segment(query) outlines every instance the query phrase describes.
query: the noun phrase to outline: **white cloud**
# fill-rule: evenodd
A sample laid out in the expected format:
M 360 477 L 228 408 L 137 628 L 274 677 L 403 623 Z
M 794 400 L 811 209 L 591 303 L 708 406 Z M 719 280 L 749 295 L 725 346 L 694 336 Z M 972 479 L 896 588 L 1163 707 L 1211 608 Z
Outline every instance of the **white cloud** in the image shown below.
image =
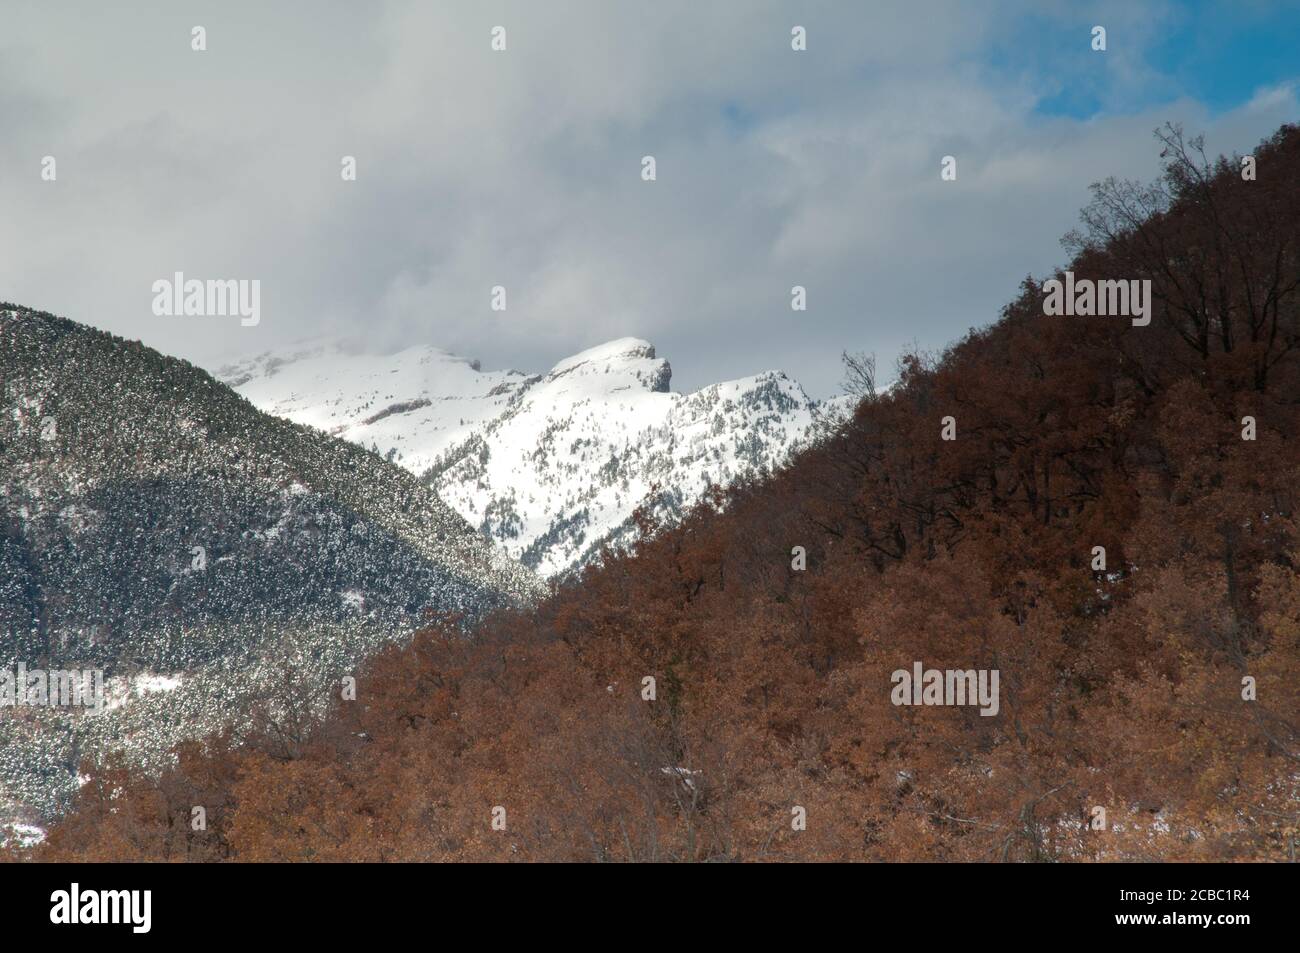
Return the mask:
M 885 366 L 909 340 L 934 348 L 995 317 L 1027 271 L 1046 271 L 1064 258 L 1056 239 L 1073 224 L 1089 182 L 1109 174 L 1150 177 L 1157 169 L 1149 131 L 1168 117 L 1208 131 L 1213 148 L 1244 150 L 1298 112 L 1294 85 L 1264 90 L 1240 110 L 1212 117 L 1195 102 L 1083 121 L 1035 114 L 1044 81 L 1029 70 L 989 68 L 981 53 L 1031 5 L 812 4 L 795 13 L 776 0 L 743 4 L 656 3 L 289 5 L 20 7 L 0 42 L 0 295 L 97 325 L 204 364 L 318 333 L 359 334 L 376 347 L 418 339 L 482 358 L 487 365 L 543 369 L 565 354 L 621 334 L 653 340 L 685 388 L 779 365 L 822 395 L 835 389 L 841 348 L 876 350 Z M 255 330 L 217 319 L 159 319 L 150 313 L 150 283 L 179 269 L 193 276 L 261 278 L 264 320 Z M 1111 41 L 1103 100 L 1160 82 L 1135 52 L 1161 21 L 1121 4 L 1105 10 Z M 1045 28 L 1080 29 L 1068 7 L 1049 8 Z M 795 316 L 788 307 L 790 285 L 807 285 L 810 311 Z M 808 53 L 789 50 L 792 23 L 808 27 Z M 507 285 L 509 311 L 489 311 L 489 288 Z M 208 27 L 208 52 L 189 50 L 189 26 Z M 958 182 L 939 182 L 939 158 L 957 156 Z M 340 156 L 357 155 L 359 181 L 339 180 Z M 58 157 L 58 183 L 39 181 L 39 159 Z M 506 25 L 509 51 L 491 53 L 488 30 Z M 657 156 L 658 182 L 640 181 L 640 157 Z

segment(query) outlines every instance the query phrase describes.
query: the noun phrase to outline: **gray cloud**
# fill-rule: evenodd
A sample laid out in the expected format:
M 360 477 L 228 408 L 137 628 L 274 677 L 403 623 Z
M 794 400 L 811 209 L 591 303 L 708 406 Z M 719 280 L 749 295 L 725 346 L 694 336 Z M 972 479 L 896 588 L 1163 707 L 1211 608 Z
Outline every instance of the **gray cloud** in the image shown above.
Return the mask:
M 876 351 L 885 366 L 912 340 L 933 349 L 994 318 L 1027 272 L 1042 273 L 1064 260 L 1057 238 L 1073 224 L 1090 182 L 1110 174 L 1149 178 L 1158 170 L 1149 131 L 1168 117 L 1205 131 L 1216 150 L 1246 149 L 1298 111 L 1294 88 L 1263 91 L 1253 104 L 1214 116 L 1193 100 L 1135 113 L 1119 108 L 1132 91 L 1160 86 L 1137 51 L 1159 34 L 1162 6 L 1100 5 L 1112 49 L 1064 81 L 1090 84 L 1109 111 L 1088 121 L 1037 115 L 1042 73 L 988 65 L 985 53 L 1030 9 L 1053 29 L 1088 32 L 1066 5 L 871 4 L 691 3 L 530 2 L 478 4 L 254 4 L 28 5 L 8 13 L 0 60 L 0 297 L 59 312 L 206 365 L 317 335 L 355 335 L 376 349 L 427 341 L 498 366 L 543 369 L 561 356 L 618 335 L 647 337 L 673 362 L 679 388 L 780 366 L 821 396 L 837 389 L 840 349 Z M 192 277 L 260 278 L 263 323 L 242 329 L 236 319 L 154 317 L 150 284 L 179 270 Z M 808 27 L 809 52 L 792 54 L 788 34 L 794 22 Z M 808 286 L 809 312 L 790 312 L 789 287 Z M 46 153 L 58 158 L 58 182 L 41 182 L 38 163 Z M 958 182 L 939 181 L 939 158 L 957 156 Z M 508 312 L 488 309 L 490 287 L 508 287 Z M 340 181 L 340 156 L 357 156 L 358 182 Z M 507 26 L 508 52 L 490 52 L 489 29 Z M 656 155 L 659 181 L 640 181 L 641 155 Z M 208 51 L 190 51 L 191 25 L 207 27 Z

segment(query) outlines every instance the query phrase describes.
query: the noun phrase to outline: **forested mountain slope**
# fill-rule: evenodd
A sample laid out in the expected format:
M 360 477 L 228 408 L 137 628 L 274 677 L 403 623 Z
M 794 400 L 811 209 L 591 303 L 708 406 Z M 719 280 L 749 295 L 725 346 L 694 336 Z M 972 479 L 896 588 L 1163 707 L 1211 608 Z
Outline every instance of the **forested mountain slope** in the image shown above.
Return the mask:
M 260 412 L 198 368 L 81 324 L 5 303 L 0 316 L 0 667 L 103 669 L 117 700 L 133 697 L 164 712 L 124 741 L 149 752 L 169 749 L 179 735 L 207 733 L 226 724 L 236 697 L 254 690 L 266 674 L 260 667 L 268 654 L 282 660 L 302 651 L 320 675 L 352 664 L 378 642 L 411 630 L 432 614 L 478 618 L 491 609 L 536 596 L 542 589 L 530 572 L 502 556 L 412 475 L 364 450 Z M 55 791 L 68 792 L 79 754 L 125 732 L 116 715 L 75 718 L 69 712 L 16 708 L 0 711 L 0 795 L 42 811 L 51 810 Z M 179 697 L 144 699 L 142 685 L 181 685 Z M 206 669 L 222 670 L 199 696 L 189 691 Z

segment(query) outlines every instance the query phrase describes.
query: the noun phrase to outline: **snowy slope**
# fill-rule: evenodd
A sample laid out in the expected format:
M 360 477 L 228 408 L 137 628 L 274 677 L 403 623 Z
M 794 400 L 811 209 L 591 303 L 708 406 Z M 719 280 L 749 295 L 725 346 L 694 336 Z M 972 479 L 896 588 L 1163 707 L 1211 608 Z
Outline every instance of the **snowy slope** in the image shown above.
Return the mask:
M 0 706 L 0 839 L 17 835 L 5 826 L 57 814 L 75 793 L 80 760 L 122 752 L 132 764 L 160 769 L 178 742 L 244 724 L 259 704 L 327 705 L 340 674 L 352 672 L 365 657 L 436 618 L 471 622 L 500 607 L 530 602 L 546 589 L 533 573 L 509 559 L 411 473 L 349 443 L 263 412 L 195 366 L 82 324 L 20 306 L 0 303 L 0 670 L 100 670 L 109 702 L 99 713 L 84 713 L 75 706 Z
M 433 347 L 414 347 L 392 355 L 351 354 L 342 342 L 333 342 L 283 355 L 267 354 L 220 369 L 215 376 L 235 389 L 261 410 L 307 425 L 388 455 L 411 472 L 424 474 L 440 455 L 503 412 L 511 395 L 530 380 L 516 371 L 481 372 L 477 364 Z
M 796 382 L 777 370 L 710 386 L 686 395 L 670 391 L 671 368 L 645 340 L 623 337 L 562 360 L 544 375 L 480 371 L 477 364 L 432 347 L 414 347 L 390 356 L 353 355 L 336 342 L 282 356 L 267 354 L 221 369 L 216 375 L 265 411 L 317 427 L 381 453 L 428 480 L 453 509 L 543 576 L 554 576 L 594 558 L 603 544 L 626 542 L 631 536 L 630 517 L 639 504 L 650 503 L 659 519 L 672 523 L 714 483 L 725 486 L 741 477 L 775 467 L 848 411 L 847 399 L 813 402 Z

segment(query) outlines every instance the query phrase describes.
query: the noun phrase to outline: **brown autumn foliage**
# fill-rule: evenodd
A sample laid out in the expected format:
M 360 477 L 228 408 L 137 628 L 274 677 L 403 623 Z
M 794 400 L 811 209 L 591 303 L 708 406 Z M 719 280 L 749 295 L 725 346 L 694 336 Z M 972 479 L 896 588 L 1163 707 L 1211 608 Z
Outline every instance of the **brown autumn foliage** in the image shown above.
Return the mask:
M 1295 860 L 1300 837 L 1300 579 L 1295 507 L 1300 461 L 1300 127 L 1285 127 L 1255 151 L 1259 179 L 1243 181 L 1238 158 L 1209 161 L 1174 127 L 1161 131 L 1167 172 L 1156 186 L 1103 182 L 1070 244 L 1076 278 L 1151 279 L 1155 300 L 1151 325 L 1136 328 L 1124 317 L 1044 317 L 1041 283 L 1028 280 L 996 325 L 969 335 L 936 360 L 918 354 L 902 361 L 897 387 L 865 398 L 844 430 L 769 480 L 714 499 L 676 528 L 653 533 L 532 611 L 498 615 L 470 637 L 438 624 L 372 662 L 359 681 L 358 696 L 305 734 L 262 730 L 237 747 L 227 737 L 182 749 L 177 767 L 153 779 L 110 766 L 94 770 L 75 810 L 51 831 L 38 859 L 265 860 Z M 894 706 L 890 673 L 918 661 L 930 668 L 999 670 L 1001 708 Z M 208 831 L 190 830 L 191 806 L 207 806 Z M 792 547 L 806 547 L 807 571 L 792 570 Z M 941 440 L 942 417 L 956 418 L 956 441 Z M 642 700 L 643 677 L 656 678 L 656 700 Z M 1093 570 L 1093 546 L 1105 546 L 1106 570 Z M 1244 416 L 1256 419 L 1256 440 L 1242 440 Z M 806 830 L 791 829 L 794 807 L 806 810 Z M 495 806 L 506 809 L 506 830 L 491 826 Z M 1243 699 L 1243 677 L 1255 679 L 1257 699 Z M 1105 828 L 1093 830 L 1094 807 L 1105 808 Z

